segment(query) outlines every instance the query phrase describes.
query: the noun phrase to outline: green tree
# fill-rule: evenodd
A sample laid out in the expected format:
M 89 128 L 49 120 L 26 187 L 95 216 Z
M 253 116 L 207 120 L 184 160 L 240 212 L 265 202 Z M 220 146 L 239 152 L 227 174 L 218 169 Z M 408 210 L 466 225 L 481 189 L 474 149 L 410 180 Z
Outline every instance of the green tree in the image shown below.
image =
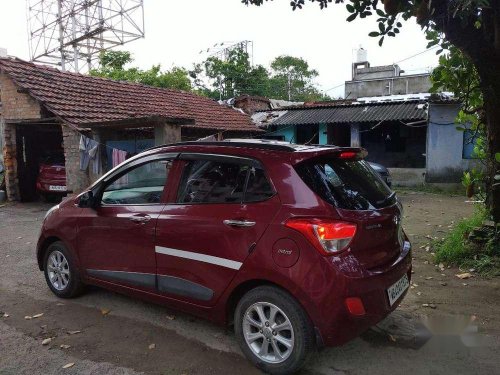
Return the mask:
M 100 65 L 98 69 L 94 69 L 89 72 L 90 75 L 114 79 L 114 80 L 129 81 L 157 87 L 176 89 L 188 91 L 192 90 L 191 81 L 187 70 L 179 67 L 175 67 L 166 71 L 161 71 L 161 65 L 153 65 L 149 70 L 142 70 L 136 67 L 129 68 L 125 68 L 125 65 L 133 62 L 130 52 L 124 51 L 106 51 L 100 54 L 99 61 Z
M 377 30 L 370 33 L 370 36 L 379 38 L 379 46 L 388 37 L 395 37 L 403 26 L 402 22 L 414 18 L 426 33 L 435 33 L 434 43 L 445 47 L 454 46 L 473 64 L 479 78 L 479 87 L 482 94 L 485 127 L 487 136 L 487 146 L 489 187 L 487 192 L 489 205 L 494 221 L 500 221 L 500 69 L 500 0 L 384 0 L 382 4 L 377 0 L 335 0 L 335 3 L 344 3 L 349 15 L 346 20 L 350 22 L 357 18 L 376 17 Z M 291 0 L 292 10 L 301 9 L 305 4 L 306 0 Z M 316 2 L 322 9 L 328 7 L 334 0 L 308 0 L 308 2 Z M 245 4 L 262 5 L 266 0 L 241 0 Z
M 190 73 L 195 83 L 195 85 L 202 93 L 215 99 L 226 99 L 244 94 L 267 96 L 270 87 L 269 76 L 267 69 L 260 65 L 252 66 L 250 62 L 249 55 L 243 48 L 239 47 L 229 50 L 224 60 L 214 56 L 212 56 L 206 59 L 203 63 L 195 65 L 195 67 Z M 208 80 L 209 87 L 205 87 L 204 78 L 205 76 Z
M 243 48 L 239 47 L 228 51 L 224 59 L 212 56 L 206 59 L 203 63 L 195 65 L 190 74 L 196 88 L 203 94 L 216 99 L 226 99 L 243 94 L 262 96 L 277 99 L 300 101 L 323 100 L 328 98 L 320 93 L 313 83 L 313 79 L 318 76 L 318 71 L 311 69 L 305 59 L 288 56 L 280 56 L 272 61 L 270 71 L 261 65 L 252 66 L 247 52 Z M 205 84 L 205 77 L 208 81 L 208 88 Z
M 283 55 L 274 59 L 271 64 L 272 73 L 271 84 L 272 89 L 270 97 L 294 101 L 311 101 L 326 99 L 313 84 L 313 79 L 318 76 L 318 72 L 314 69 L 310 68 L 308 62 L 301 58 Z

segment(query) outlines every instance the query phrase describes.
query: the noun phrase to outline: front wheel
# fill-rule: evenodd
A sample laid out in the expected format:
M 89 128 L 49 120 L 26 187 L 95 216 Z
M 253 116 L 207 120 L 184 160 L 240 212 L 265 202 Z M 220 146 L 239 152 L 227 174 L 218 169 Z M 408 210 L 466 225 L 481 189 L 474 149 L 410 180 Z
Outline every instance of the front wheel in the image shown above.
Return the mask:
M 84 286 L 81 280 L 79 271 L 71 254 L 62 242 L 58 241 L 49 245 L 44 257 L 44 272 L 47 283 L 52 292 L 57 296 L 63 298 L 72 298 L 77 296 L 83 292 Z
M 302 367 L 314 348 L 314 332 L 311 324 L 304 310 L 294 298 L 284 291 L 278 288 L 270 286 L 262 286 L 252 290 L 242 297 L 235 311 L 235 333 L 240 346 L 247 358 L 263 371 L 273 374 L 287 374 L 294 373 Z

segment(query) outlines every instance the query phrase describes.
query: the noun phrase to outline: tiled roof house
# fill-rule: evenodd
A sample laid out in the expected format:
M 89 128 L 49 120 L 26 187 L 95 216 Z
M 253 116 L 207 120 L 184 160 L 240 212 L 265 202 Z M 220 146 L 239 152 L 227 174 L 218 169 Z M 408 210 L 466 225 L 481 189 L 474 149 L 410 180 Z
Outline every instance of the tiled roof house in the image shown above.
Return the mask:
M 68 189 L 74 192 L 80 191 L 97 177 L 90 172 L 78 170 L 79 154 L 78 145 L 81 133 L 104 144 L 122 141 L 159 144 L 187 140 L 192 140 L 215 134 L 219 137 L 240 137 L 253 136 L 261 131 L 254 124 L 248 115 L 210 99 L 190 92 L 148 86 L 141 84 L 114 80 L 67 72 L 13 58 L 0 58 L 0 125 L 6 174 L 7 194 L 10 199 L 31 200 L 35 193 L 34 182 L 40 158 L 45 154 L 59 147 L 64 154 Z

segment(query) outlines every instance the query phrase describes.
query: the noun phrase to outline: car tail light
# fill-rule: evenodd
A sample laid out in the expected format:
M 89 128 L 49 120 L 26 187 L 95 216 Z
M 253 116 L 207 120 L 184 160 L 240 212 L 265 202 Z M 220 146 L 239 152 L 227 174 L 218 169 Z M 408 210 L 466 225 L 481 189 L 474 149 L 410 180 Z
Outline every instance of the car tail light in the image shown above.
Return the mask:
M 302 233 L 315 247 L 322 255 L 333 255 L 343 251 L 349 246 L 356 232 L 356 225 L 352 223 L 339 221 L 316 219 L 297 218 L 288 220 L 284 225 Z
M 366 158 L 366 157 L 368 154 L 366 150 L 362 149 L 358 151 L 343 151 L 338 154 L 338 157 L 341 159 L 353 159 L 360 160 Z
M 351 159 L 356 157 L 357 155 L 357 153 L 356 152 L 348 151 L 346 152 L 341 152 L 339 155 L 340 158 L 343 159 Z

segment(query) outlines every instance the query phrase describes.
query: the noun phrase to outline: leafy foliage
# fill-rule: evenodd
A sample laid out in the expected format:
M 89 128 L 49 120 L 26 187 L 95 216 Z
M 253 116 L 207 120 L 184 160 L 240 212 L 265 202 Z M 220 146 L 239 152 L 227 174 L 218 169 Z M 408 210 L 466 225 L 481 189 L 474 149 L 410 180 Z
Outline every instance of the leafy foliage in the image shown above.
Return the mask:
M 179 67 L 174 67 L 170 70 L 166 71 L 161 71 L 161 65 L 155 65 L 146 71 L 135 67 L 131 68 L 125 68 L 126 64 L 133 62 L 130 52 L 124 51 L 106 51 L 101 54 L 99 59 L 100 67 L 90 71 L 90 75 L 108 78 L 123 81 L 129 81 L 152 86 L 190 91 L 192 90 L 191 83 L 187 70 Z
M 258 65 L 252 68 L 248 53 L 242 48 L 235 48 L 228 51 L 228 56 L 224 60 L 214 56 L 210 57 L 200 64 L 195 65 L 194 69 L 189 73 L 196 87 L 206 95 L 218 99 L 224 99 L 234 97 L 241 94 L 260 95 L 265 96 L 269 89 L 268 71 L 262 66 Z M 207 78 L 211 87 L 205 87 L 205 81 Z
M 272 61 L 271 66 L 272 71 L 271 84 L 271 94 L 273 98 L 300 101 L 319 100 L 324 99 L 314 86 L 312 80 L 318 76 L 318 72 L 314 69 L 310 69 L 309 65 L 304 59 L 290 56 L 279 56 Z
M 230 50 L 224 60 L 214 56 L 210 57 L 200 64 L 195 65 L 190 74 L 196 88 L 206 95 L 215 99 L 225 99 L 245 94 L 254 95 L 278 99 L 299 101 L 322 100 L 326 99 L 314 85 L 313 79 L 318 76 L 318 72 L 310 67 L 304 59 L 290 56 L 279 56 L 273 60 L 269 70 L 261 65 L 252 66 L 247 52 L 242 48 L 235 48 Z M 204 84 L 208 79 L 209 87 Z

